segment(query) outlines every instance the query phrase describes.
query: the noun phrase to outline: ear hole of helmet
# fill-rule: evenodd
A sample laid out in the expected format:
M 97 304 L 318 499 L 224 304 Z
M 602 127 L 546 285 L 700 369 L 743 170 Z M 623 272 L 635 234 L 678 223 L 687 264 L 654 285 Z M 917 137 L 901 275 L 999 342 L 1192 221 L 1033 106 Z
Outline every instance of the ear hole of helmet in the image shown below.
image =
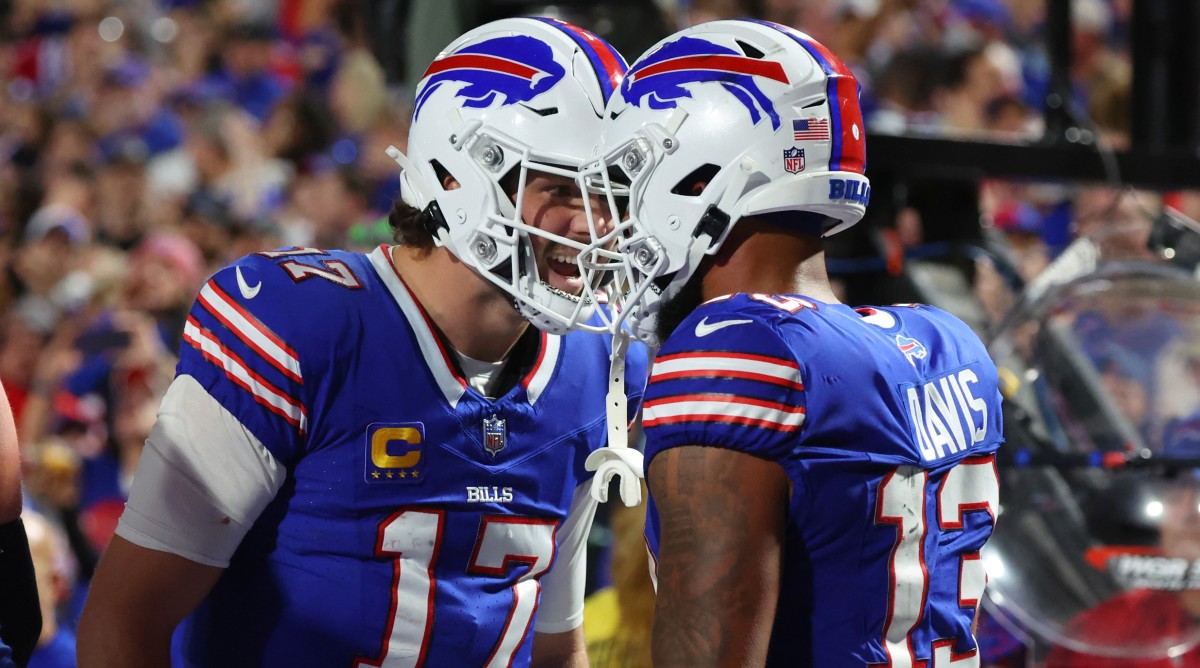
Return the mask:
M 698 197 L 721 169 L 719 166 L 710 163 L 702 165 L 694 170 L 678 182 L 670 191 L 674 194 L 687 197 Z
M 445 182 L 447 178 L 453 179 L 461 183 L 457 178 L 452 175 L 438 160 L 430 160 L 430 164 L 433 169 L 437 179 L 438 186 L 445 190 Z

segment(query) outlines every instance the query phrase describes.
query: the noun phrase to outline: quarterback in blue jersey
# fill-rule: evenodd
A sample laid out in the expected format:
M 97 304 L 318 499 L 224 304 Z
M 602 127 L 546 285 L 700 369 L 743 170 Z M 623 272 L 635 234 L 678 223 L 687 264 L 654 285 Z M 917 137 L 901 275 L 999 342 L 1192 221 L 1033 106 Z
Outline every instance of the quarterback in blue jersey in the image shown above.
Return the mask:
M 825 272 L 822 236 L 847 228 L 863 217 L 871 189 L 864 175 L 865 142 L 856 81 L 849 69 L 822 45 L 790 27 L 743 19 L 696 25 L 665 39 L 635 62 L 608 108 L 602 144 L 604 158 L 591 173 L 613 199 L 628 197 L 628 217 L 597 245 L 617 243 L 625 259 L 616 262 L 623 290 L 610 317 L 615 330 L 623 324 L 658 350 L 642 407 L 651 503 L 646 534 L 658 564 L 653 649 L 655 666 L 809 666 L 827 668 L 979 666 L 971 625 L 985 581 L 979 551 L 992 532 L 998 500 L 994 453 L 1002 441 L 997 372 L 979 339 L 958 319 L 927 305 L 853 309 L 838 302 Z
M 402 198 L 391 217 L 399 244 L 363 254 L 300 247 L 255 253 L 220 271 L 203 286 L 187 320 L 179 366 L 139 465 L 126 511 L 95 577 L 79 631 L 81 666 L 165 665 L 176 625 L 185 666 L 586 666 L 582 624 L 586 536 L 595 510 L 587 457 L 606 443 L 605 407 L 611 350 L 601 336 L 562 333 L 591 320 L 598 301 L 597 285 L 583 285 L 581 250 L 598 230 L 578 172 L 599 133 L 599 112 L 626 69 L 621 56 L 592 34 L 557 20 L 507 19 L 471 31 L 442 51 L 418 86 L 407 154 L 390 150 L 401 167 Z M 645 377 L 644 353 L 627 360 L 633 377 Z

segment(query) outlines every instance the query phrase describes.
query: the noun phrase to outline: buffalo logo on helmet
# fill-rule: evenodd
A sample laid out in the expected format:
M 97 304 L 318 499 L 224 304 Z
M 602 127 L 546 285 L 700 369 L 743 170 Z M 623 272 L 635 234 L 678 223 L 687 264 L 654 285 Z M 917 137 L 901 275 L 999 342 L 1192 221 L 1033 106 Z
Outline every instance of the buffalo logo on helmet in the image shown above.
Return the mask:
M 682 37 L 664 45 L 634 65 L 622 82 L 621 93 L 626 101 L 636 106 L 646 105 L 653 109 L 675 109 L 678 100 L 693 98 L 687 86 L 691 84 L 715 83 L 721 86 L 748 110 L 754 124 L 758 124 L 764 115 L 770 118 L 773 128 L 777 130 L 781 124 L 780 118 L 771 100 L 760 88 L 755 78 L 760 77 L 786 84 L 790 82 L 781 64 L 770 60 L 747 57 L 729 48 L 701 39 L 690 37 Z
M 565 68 L 555 61 L 551 46 L 536 38 L 520 35 L 495 38 L 467 46 L 453 53 L 437 59 L 431 64 L 422 77 L 425 86 L 417 95 L 414 105 L 414 120 L 418 117 L 424 104 L 435 90 L 450 82 L 464 83 L 455 96 L 465 99 L 463 107 L 488 108 L 499 100 L 502 106 L 530 101 L 553 88 L 565 76 Z

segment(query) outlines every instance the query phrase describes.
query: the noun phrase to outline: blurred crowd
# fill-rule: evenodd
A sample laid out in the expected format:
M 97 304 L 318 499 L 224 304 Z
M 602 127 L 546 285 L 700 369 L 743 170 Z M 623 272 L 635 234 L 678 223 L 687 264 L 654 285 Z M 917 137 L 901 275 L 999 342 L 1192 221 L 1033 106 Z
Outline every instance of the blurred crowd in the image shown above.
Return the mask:
M 862 104 L 869 131 L 895 134 L 904 132 L 955 136 L 1040 137 L 1043 104 L 1050 85 L 1050 64 L 1045 41 L 1046 0 L 820 0 L 809 2 L 790 0 L 697 0 L 683 3 L 682 20 L 699 21 L 757 11 L 770 20 L 799 27 L 823 42 L 853 69 L 863 86 Z M 1076 109 L 1086 113 L 1100 127 L 1116 131 L 1128 130 L 1130 78 L 1129 37 L 1133 0 L 1070 0 L 1072 19 L 1072 79 Z
M 67 642 L 92 570 L 112 533 L 160 398 L 171 378 L 186 312 L 199 286 L 213 270 L 251 251 L 286 246 L 366 249 L 390 240 L 385 218 L 397 193 L 396 166 L 383 150 L 390 144 L 404 147 L 411 92 L 376 57 L 362 3 L 349 0 L 0 0 L 0 331 L 0 377 L 17 417 L 26 470 L 27 506 L 46 518 L 33 526 L 45 538 L 47 599 L 61 623 L 47 625 L 46 648 Z M 802 28 L 838 53 L 860 76 L 869 132 L 1032 139 L 1040 137 L 1050 70 L 1044 44 L 1045 0 L 657 0 L 667 30 L 714 18 L 757 16 Z M 1141 253 L 1152 212 L 1165 203 L 1196 217 L 1196 198 L 1186 193 L 1145 193 L 1129 198 L 1108 187 L 1078 189 L 1061 184 L 986 183 L 980 193 L 985 225 L 1005 240 L 1009 265 L 1028 281 L 1077 233 L 1095 234 Z M 1130 124 L 1129 0 L 1073 0 L 1073 106 L 1103 146 L 1128 147 Z M 1012 302 L 999 268 L 984 266 L 977 283 L 993 318 Z M 920 221 L 907 212 L 895 222 L 907 246 L 921 243 Z M 556 13 L 584 24 L 566 2 L 556 7 L 511 3 L 513 11 Z M 603 34 L 621 32 L 621 25 L 590 26 Z M 417 1 L 391 3 L 402 10 Z
M 0 5 L 0 265 L 0 376 L 17 417 L 27 485 L 27 507 L 43 514 L 52 558 L 55 584 L 41 594 L 64 623 L 45 626 L 47 653 L 69 638 L 90 573 L 112 534 L 162 393 L 171 379 L 186 313 L 200 285 L 213 270 L 248 252 L 281 246 L 370 247 L 388 239 L 384 219 L 398 188 L 395 166 L 383 151 L 388 144 L 405 144 L 406 107 L 369 50 L 357 38 L 354 5 L 334 2 L 283 3 L 14 0 Z
M 1070 99 L 1064 108 L 1072 123 L 1064 136 L 1047 135 L 1046 100 L 1051 91 L 1051 61 L 1047 46 L 1047 0 L 681 0 L 671 3 L 676 21 L 694 22 L 749 13 L 806 30 L 840 56 L 860 79 L 862 105 L 869 136 L 904 135 L 1004 142 L 1068 141 L 1094 148 L 1096 161 L 1105 165 L 1109 182 L 1088 184 L 990 180 L 979 184 L 979 220 L 952 221 L 951 226 L 982 225 L 987 253 L 978 256 L 978 270 L 972 277 L 987 319 L 980 326 L 993 325 L 1012 304 L 1015 292 L 1043 270 L 1075 237 L 1086 236 L 1101 242 L 1108 258 L 1152 258 L 1147 245 L 1154 219 L 1170 208 L 1194 220 L 1200 217 L 1199 192 L 1136 192 L 1122 186 L 1111 153 L 1132 147 L 1132 34 L 1134 0 L 1062 0 L 1070 5 Z M 919 208 L 901 206 L 879 245 L 890 272 L 897 273 L 901 264 L 888 254 L 924 256 L 941 252 L 926 234 Z M 831 263 L 831 272 L 878 267 L 881 263 Z

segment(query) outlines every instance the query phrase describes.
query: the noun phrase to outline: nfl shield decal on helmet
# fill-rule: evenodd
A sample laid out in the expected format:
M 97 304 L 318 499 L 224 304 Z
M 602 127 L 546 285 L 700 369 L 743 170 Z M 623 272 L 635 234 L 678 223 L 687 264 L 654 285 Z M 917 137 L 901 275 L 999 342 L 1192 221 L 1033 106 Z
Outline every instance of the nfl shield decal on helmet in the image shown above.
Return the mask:
M 785 171 L 795 174 L 804 170 L 805 166 L 805 150 L 797 147 L 793 147 L 783 151 Z
M 483 421 L 484 440 L 483 445 L 488 454 L 494 457 L 502 450 L 506 447 L 506 421 L 494 415 Z

